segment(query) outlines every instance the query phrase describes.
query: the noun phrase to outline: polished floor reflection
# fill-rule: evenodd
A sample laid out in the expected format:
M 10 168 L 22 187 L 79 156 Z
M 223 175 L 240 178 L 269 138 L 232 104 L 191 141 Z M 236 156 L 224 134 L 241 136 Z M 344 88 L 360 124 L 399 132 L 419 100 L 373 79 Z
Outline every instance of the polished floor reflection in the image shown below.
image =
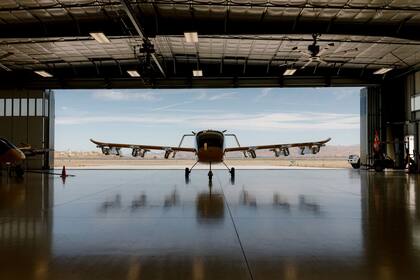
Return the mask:
M 28 174 L 22 181 L 0 176 L 0 279 L 420 279 L 420 197 L 419 176 L 400 173 L 379 174 L 349 170 L 237 170 L 236 182 L 231 182 L 226 171 L 216 169 L 213 184 L 209 187 L 205 170 L 193 172 L 189 183 L 184 181 L 183 172 L 175 170 L 132 170 L 98 171 L 78 170 L 71 173 L 78 175 L 62 182 L 61 178 L 38 174 Z

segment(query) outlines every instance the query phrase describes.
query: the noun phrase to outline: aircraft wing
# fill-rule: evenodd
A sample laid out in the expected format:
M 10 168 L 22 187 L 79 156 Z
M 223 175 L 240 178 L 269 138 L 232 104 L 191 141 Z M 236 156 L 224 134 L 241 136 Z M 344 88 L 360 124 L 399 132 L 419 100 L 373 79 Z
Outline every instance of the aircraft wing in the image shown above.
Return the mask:
M 132 149 L 132 156 L 135 157 L 139 156 L 144 157 L 145 153 L 151 150 L 160 150 L 165 151 L 165 158 L 168 158 L 171 153 L 176 152 L 191 152 L 195 153 L 197 149 L 193 148 L 182 147 L 162 146 L 145 145 L 139 144 L 133 144 L 111 143 L 101 142 L 91 139 L 90 140 L 91 142 L 97 145 L 98 148 L 101 148 L 103 154 L 107 155 L 112 154 L 116 155 L 120 155 L 120 149 L 125 148 Z
M 36 149 L 31 147 L 33 146 L 26 144 L 23 146 L 16 147 L 24 153 L 26 157 L 29 157 L 37 155 L 45 154 L 51 151 L 54 151 L 54 149 Z
M 237 147 L 225 148 L 225 152 L 232 152 L 236 151 L 243 152 L 245 156 L 248 154 L 253 158 L 257 157 L 256 156 L 255 150 L 268 150 L 273 151 L 277 158 L 281 153 L 286 156 L 290 155 L 289 148 L 297 147 L 301 149 L 301 154 L 311 153 L 315 154 L 319 152 L 321 146 L 326 146 L 324 145 L 332 139 L 330 138 L 324 140 L 315 142 L 294 143 L 284 144 L 263 145 L 261 146 L 249 146 Z

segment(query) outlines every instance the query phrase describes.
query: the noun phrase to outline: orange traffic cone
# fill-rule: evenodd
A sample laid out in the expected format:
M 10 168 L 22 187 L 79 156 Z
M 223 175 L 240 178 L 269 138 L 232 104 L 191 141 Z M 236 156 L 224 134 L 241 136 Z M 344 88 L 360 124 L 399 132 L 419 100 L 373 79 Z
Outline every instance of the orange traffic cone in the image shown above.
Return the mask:
M 59 177 L 66 178 L 68 176 L 66 172 L 66 170 L 65 166 L 63 166 L 61 176 Z

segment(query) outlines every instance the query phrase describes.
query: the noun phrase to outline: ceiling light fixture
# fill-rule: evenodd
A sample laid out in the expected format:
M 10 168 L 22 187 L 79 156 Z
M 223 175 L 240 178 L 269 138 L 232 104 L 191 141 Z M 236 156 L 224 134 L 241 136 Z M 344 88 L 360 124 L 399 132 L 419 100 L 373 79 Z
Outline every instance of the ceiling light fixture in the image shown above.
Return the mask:
M 187 43 L 197 43 L 198 41 L 198 33 L 196 32 L 184 32 L 185 39 Z
M 101 44 L 105 44 L 110 43 L 110 40 L 108 39 L 104 33 L 100 32 L 91 32 L 93 33 L 89 33 L 92 37 L 93 38 L 99 43 Z
M 38 70 L 33 72 L 45 78 L 49 78 L 54 76 L 53 75 L 43 70 Z
M 140 74 L 135 70 L 127 70 L 127 73 L 132 77 L 140 77 Z
M 297 70 L 298 69 L 293 69 L 293 68 L 291 69 L 286 69 L 283 74 L 283 75 L 288 76 L 293 75 Z
M 202 70 L 193 70 L 193 76 L 196 77 L 202 77 L 203 75 L 203 74 Z
M 386 73 L 394 69 L 392 68 L 388 68 L 384 67 L 384 68 L 379 69 L 374 72 L 373 74 L 377 75 L 381 75 Z

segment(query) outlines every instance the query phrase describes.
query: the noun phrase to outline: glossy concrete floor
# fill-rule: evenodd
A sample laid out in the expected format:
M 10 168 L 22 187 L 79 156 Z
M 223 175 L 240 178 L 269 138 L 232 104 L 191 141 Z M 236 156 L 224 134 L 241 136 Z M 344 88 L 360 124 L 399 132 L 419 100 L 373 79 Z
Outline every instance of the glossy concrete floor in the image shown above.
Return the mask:
M 227 173 L 218 169 L 210 189 L 205 170 L 192 172 L 190 183 L 186 185 L 182 170 L 106 170 L 96 171 L 80 170 L 70 172 L 77 176 L 68 178 L 64 184 L 60 178 L 37 174 L 27 174 L 24 180 L 9 179 L 4 175 L 0 177 L 0 279 L 420 279 L 420 198 L 419 177 L 398 173 L 379 174 L 346 170 L 238 170 L 236 182 L 231 183 Z

